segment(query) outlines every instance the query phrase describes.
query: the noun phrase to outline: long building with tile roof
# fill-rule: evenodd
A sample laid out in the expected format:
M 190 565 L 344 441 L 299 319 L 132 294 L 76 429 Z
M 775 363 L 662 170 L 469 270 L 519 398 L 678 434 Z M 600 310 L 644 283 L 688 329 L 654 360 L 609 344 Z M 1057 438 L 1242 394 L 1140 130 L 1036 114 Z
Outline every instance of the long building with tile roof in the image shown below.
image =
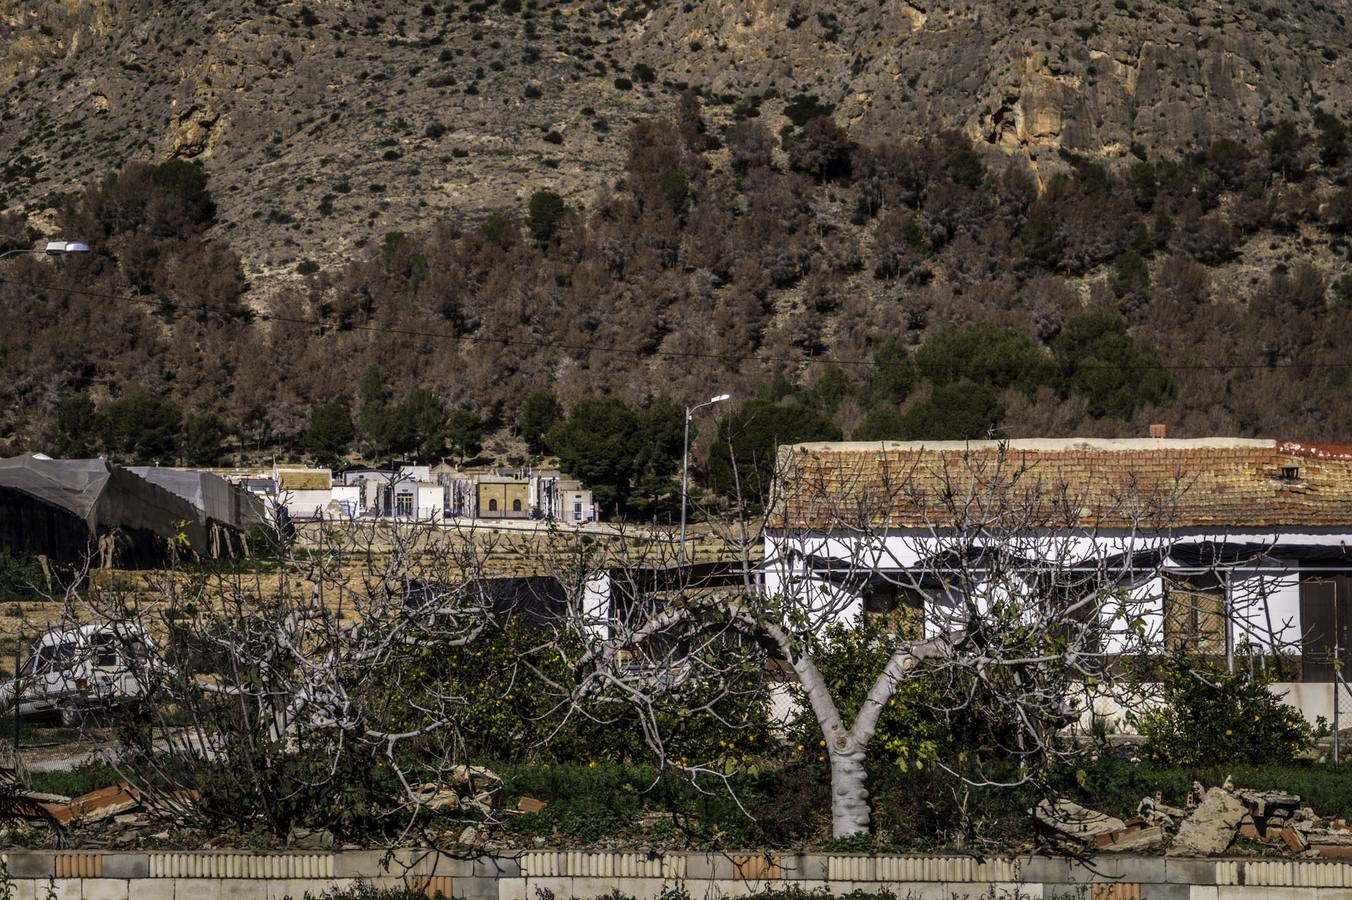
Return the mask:
M 1352 665 L 1352 445 L 1227 438 L 1071 439 L 961 442 L 808 443 L 781 447 L 768 514 L 762 575 L 766 595 L 799 607 L 813 627 L 861 616 L 901 617 L 922 636 L 961 626 L 965 598 L 1043 602 L 1061 578 L 1073 579 L 1079 590 L 1128 597 L 1161 652 L 1192 651 L 1236 666 L 1245 653 L 1281 662 L 1282 684 L 1290 699 L 1312 716 L 1330 714 L 1334 671 Z M 1112 650 L 1119 622 L 1103 622 L 1106 649 Z
M 1289 441 L 1210 438 L 1202 439 L 1054 439 L 964 442 L 802 443 L 781 448 L 771 526 L 777 529 L 828 529 L 854 526 L 883 529 L 944 527 L 954 524 L 954 516 L 979 515 L 997 493 L 1006 512 L 1013 510 L 1046 527 L 1264 528 L 1268 527 L 1337 528 L 1352 526 L 1352 445 L 1309 444 Z

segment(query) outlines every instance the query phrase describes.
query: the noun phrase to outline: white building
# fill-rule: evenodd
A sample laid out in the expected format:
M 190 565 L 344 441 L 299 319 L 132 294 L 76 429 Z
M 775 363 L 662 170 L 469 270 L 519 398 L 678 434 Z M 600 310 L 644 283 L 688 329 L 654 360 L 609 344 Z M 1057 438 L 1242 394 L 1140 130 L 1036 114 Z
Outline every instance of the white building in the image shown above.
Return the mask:
M 540 517 L 570 524 L 598 521 L 598 513 L 592 492 L 578 480 L 567 477 L 557 470 L 529 470 L 530 494 L 533 508 L 538 510 Z
M 1028 440 L 977 442 L 807 444 L 781 448 L 780 469 L 765 546 L 766 592 L 790 596 L 834 621 L 851 621 L 862 615 L 883 616 L 920 636 L 959 625 L 967 601 L 982 611 L 1009 595 L 1010 577 L 1063 579 L 1022 595 L 1073 597 L 1113 593 L 1132 608 L 1133 623 L 1161 653 L 1184 649 L 1232 666 L 1260 657 L 1288 674 L 1277 688 L 1311 717 L 1331 714 L 1335 662 L 1352 662 L 1352 447 L 1216 438 L 1195 440 Z M 1121 641 L 1123 624 L 1099 611 L 1106 651 Z
M 272 478 L 275 488 L 274 500 L 292 519 L 308 519 L 339 516 L 351 516 L 356 514 L 358 492 L 354 489 L 334 484 L 331 471 L 327 469 L 273 465 Z
M 365 516 L 390 516 L 415 519 L 422 521 L 439 520 L 448 515 L 446 487 L 432 475 L 429 465 L 404 465 L 394 471 L 368 469 L 346 471 L 342 477 L 344 484 L 353 488 L 357 495 L 357 514 Z

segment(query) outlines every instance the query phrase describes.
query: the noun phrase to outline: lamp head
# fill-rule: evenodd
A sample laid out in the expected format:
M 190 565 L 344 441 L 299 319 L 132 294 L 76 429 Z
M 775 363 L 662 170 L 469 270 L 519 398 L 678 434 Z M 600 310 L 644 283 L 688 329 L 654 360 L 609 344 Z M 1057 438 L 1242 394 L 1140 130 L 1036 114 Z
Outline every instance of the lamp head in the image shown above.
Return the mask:
M 46 245 L 43 252 L 49 255 L 53 255 L 71 253 L 87 253 L 90 249 L 87 243 L 79 241 L 69 241 L 62 240 L 58 241 L 49 241 Z

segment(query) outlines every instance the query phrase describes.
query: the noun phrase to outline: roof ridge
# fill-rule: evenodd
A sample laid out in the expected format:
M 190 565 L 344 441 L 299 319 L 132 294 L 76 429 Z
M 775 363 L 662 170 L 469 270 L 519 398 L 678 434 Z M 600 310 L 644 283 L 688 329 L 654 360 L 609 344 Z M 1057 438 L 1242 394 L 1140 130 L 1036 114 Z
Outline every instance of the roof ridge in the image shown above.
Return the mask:
M 1061 438 L 1020 438 L 1003 440 L 939 441 L 813 442 L 785 445 L 793 449 L 810 452 L 863 453 L 929 451 L 933 452 L 994 450 L 1001 447 L 1011 451 L 1056 452 L 1089 451 L 1118 452 L 1145 450 L 1232 449 L 1276 449 L 1284 445 L 1316 447 L 1323 446 L 1340 448 L 1352 455 L 1352 445 L 1321 445 L 1280 442 L 1276 440 L 1215 436 L 1199 438 L 1105 438 L 1083 437 Z

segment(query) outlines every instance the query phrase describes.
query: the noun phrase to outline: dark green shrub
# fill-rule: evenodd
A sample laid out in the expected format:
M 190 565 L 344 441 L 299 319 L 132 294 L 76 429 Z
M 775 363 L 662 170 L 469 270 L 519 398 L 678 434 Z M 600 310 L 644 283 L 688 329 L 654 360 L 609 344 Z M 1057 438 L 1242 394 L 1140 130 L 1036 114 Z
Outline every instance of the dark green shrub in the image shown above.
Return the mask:
M 94 456 L 97 451 L 101 422 L 94 403 L 87 395 L 81 394 L 65 398 L 57 404 L 54 448 L 57 456 L 67 458 L 88 458 Z
M 854 430 L 850 438 L 855 441 L 872 441 L 905 440 L 907 436 L 907 420 L 905 415 L 895 409 L 881 409 L 870 412 Z
M 1271 677 L 1251 677 L 1247 671 L 1227 672 L 1210 660 L 1175 657 L 1162 665 L 1162 705 L 1127 717 L 1147 740 L 1142 752 L 1154 763 L 1170 765 L 1289 762 L 1312 746 L 1316 738 L 1327 731 L 1322 717 L 1313 727 L 1295 707 L 1282 703 L 1268 688 Z
M 794 126 L 801 127 L 814 118 L 831 116 L 834 111 L 834 106 L 820 101 L 815 95 L 799 94 L 789 100 L 784 109 L 784 115 L 791 121 Z
M 226 434 L 223 424 L 213 415 L 194 415 L 185 420 L 179 442 L 180 454 L 186 464 L 192 466 L 213 466 L 218 464 L 224 452 L 223 444 Z
M 330 402 L 316 406 L 311 410 L 308 428 L 303 439 L 304 448 L 319 464 L 333 466 L 340 465 L 356 435 L 353 422 L 346 403 Z
M 903 438 L 909 440 L 977 440 L 997 437 L 1006 412 L 1000 403 L 997 390 L 993 387 L 964 380 L 935 387 L 929 398 L 908 410 L 902 418 Z
M 207 188 L 207 176 L 201 164 L 178 159 L 172 159 L 154 166 L 151 170 L 151 180 L 159 188 L 179 201 L 190 220 L 199 225 L 205 225 L 215 218 L 216 206 Z
M 287 835 L 293 828 L 324 829 L 347 841 L 382 835 L 387 830 L 401 827 L 388 813 L 399 806 L 405 796 L 401 782 L 382 755 L 368 746 L 313 733 L 307 735 L 304 750 L 282 753 L 276 747 L 264 755 L 260 746 L 258 758 L 238 754 L 204 766 L 199 810 L 218 822 L 232 822 L 244 828 L 260 821 L 273 835 Z
M 506 248 L 517 241 L 519 227 L 515 219 L 505 212 L 497 211 L 489 214 L 479 226 L 479 234 L 488 242 Z
M 560 223 L 566 211 L 566 206 L 561 196 L 553 191 L 541 190 L 532 194 L 528 202 L 528 212 L 527 225 L 533 237 L 540 243 L 547 243 L 555 238 Z
M 875 367 L 868 379 L 867 392 L 874 403 L 897 404 L 906 399 L 914 388 L 916 381 L 916 371 L 904 339 L 897 335 L 883 335 L 875 340 L 872 355 Z
M 562 407 L 553 392 L 543 388 L 528 394 L 524 401 L 517 420 L 517 426 L 520 436 L 526 441 L 531 453 L 543 453 L 545 449 L 545 437 L 554 426 L 564 418 Z
M 623 513 L 651 508 L 665 497 L 669 502 L 673 493 L 671 477 L 676 471 L 682 452 L 683 428 L 683 409 L 665 398 L 656 398 L 645 407 L 631 408 L 616 396 L 604 395 L 585 397 L 576 403 L 567 418 L 556 423 L 546 435 L 545 443 L 559 458 L 563 468 L 592 487 L 599 505 Z
M 6 548 L 0 548 L 0 601 L 30 600 L 43 599 L 46 585 L 44 574 L 38 562 L 33 556 L 17 555 Z
M 168 462 L 173 456 L 182 416 L 174 403 L 157 395 L 146 392 L 138 392 L 108 403 L 100 416 L 103 445 L 111 455 L 125 461 L 152 463 Z
M 475 456 L 481 451 L 484 427 L 480 416 L 472 410 L 462 407 L 452 410 L 446 420 L 445 429 L 445 448 L 462 462 L 466 459 Z
M 1138 407 L 1164 401 L 1172 393 L 1172 383 L 1167 370 L 1163 369 L 1153 351 L 1136 343 L 1127 332 L 1125 322 L 1115 313 L 1101 309 L 1089 309 L 1069 320 L 1051 344 L 1061 372 L 1063 393 L 1078 393 L 1086 398 L 1090 415 L 1097 417 L 1113 416 L 1129 419 Z
M 1348 127 L 1335 115 L 1329 113 L 1322 108 L 1316 108 L 1313 115 L 1313 121 L 1319 133 L 1317 139 L 1320 162 L 1325 166 L 1336 166 L 1347 156 Z
M 953 154 L 946 163 L 946 170 L 949 177 L 954 183 L 975 190 L 983 184 L 986 174 L 985 166 L 978 154 L 969 148 L 962 148 Z
M 718 437 L 710 449 L 708 468 L 710 487 L 726 496 L 736 498 L 739 484 L 742 498 L 753 504 L 763 499 L 768 492 L 775 467 L 777 446 L 806 441 L 829 441 L 842 439 L 841 430 L 828 418 L 816 410 L 797 404 L 781 405 L 770 400 L 758 398 L 746 402 L 737 410 L 718 423 Z
M 1128 250 L 1118 255 L 1114 260 L 1110 277 L 1110 283 L 1114 292 L 1119 298 L 1132 294 L 1143 293 L 1149 289 L 1150 283 L 1149 271 L 1143 256 L 1134 250 Z
M 1345 274 L 1335 281 L 1332 285 L 1333 296 L 1338 303 L 1344 306 L 1352 306 L 1352 274 Z
M 678 169 L 670 169 L 662 171 L 658 176 L 657 181 L 658 187 L 670 206 L 673 212 L 679 215 L 685 211 L 689 201 L 689 184 L 685 173 Z
M 1029 216 L 1020 230 L 1019 237 L 1024 253 L 1025 262 L 1029 267 L 1051 271 L 1060 266 L 1062 242 L 1057 230 L 1057 223 L 1044 214 L 1036 213 Z
M 1022 333 L 985 322 L 976 322 L 965 326 L 945 329 L 930 336 L 920 348 L 915 357 L 916 365 L 921 375 L 937 385 L 948 385 L 964 379 L 999 390 L 1016 388 L 1031 396 L 1037 388 L 1055 381 L 1055 367 L 1053 361 L 1034 339 Z

